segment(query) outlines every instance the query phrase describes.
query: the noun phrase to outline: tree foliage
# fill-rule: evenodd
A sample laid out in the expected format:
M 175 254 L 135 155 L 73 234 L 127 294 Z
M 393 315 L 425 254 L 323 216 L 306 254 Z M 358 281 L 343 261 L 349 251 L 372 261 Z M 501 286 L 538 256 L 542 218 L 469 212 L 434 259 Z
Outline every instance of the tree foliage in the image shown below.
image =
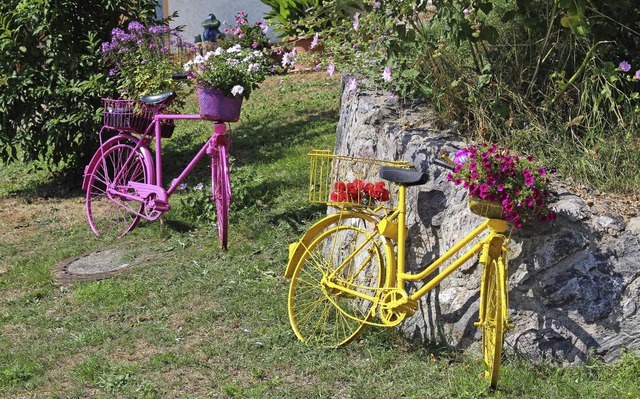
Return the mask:
M 155 17 L 156 0 L 3 0 L 0 4 L 0 159 L 4 162 L 41 160 L 52 166 L 63 164 L 77 166 L 95 145 L 100 122 L 101 97 L 113 95 L 114 85 L 108 78 L 100 50 L 101 42 L 109 40 L 111 30 L 129 20 L 148 21 Z

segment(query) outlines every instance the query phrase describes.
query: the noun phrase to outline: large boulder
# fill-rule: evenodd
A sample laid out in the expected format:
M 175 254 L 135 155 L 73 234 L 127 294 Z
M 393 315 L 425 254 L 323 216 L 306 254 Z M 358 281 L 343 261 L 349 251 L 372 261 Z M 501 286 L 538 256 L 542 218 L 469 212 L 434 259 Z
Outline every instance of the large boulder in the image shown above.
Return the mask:
M 595 355 L 610 360 L 618 357 L 623 349 L 636 350 L 640 349 L 640 247 L 639 242 L 640 220 L 632 204 L 619 205 L 616 200 L 573 192 L 557 181 L 554 185 L 554 207 L 558 214 L 557 222 L 518 230 L 509 241 L 509 283 L 510 317 L 515 327 L 505 333 L 505 349 L 535 359 L 544 358 L 566 363 L 580 363 Z M 361 91 L 356 94 L 346 90 L 342 94 L 336 148 L 336 154 L 408 161 L 417 168 L 428 172 L 430 179 L 426 185 L 407 189 L 408 215 L 407 270 L 420 270 L 439 256 L 482 221 L 466 208 L 466 193 L 446 180 L 446 172 L 432 163 L 445 143 L 463 144 L 454 127 L 443 128 L 431 108 L 421 105 L 401 105 L 396 98 L 383 93 Z M 423 298 L 415 315 L 403 322 L 399 329 L 408 337 L 461 349 L 478 348 L 480 335 L 473 323 L 477 320 L 480 268 L 475 260 L 465 265 Z

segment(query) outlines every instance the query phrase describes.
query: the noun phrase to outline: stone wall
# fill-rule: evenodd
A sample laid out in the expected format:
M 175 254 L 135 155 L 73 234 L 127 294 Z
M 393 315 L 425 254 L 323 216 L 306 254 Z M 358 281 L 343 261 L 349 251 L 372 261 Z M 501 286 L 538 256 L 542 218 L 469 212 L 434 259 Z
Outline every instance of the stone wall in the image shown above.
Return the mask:
M 610 360 L 618 357 L 623 349 L 640 350 L 640 244 L 640 219 L 633 209 L 627 209 L 626 216 L 613 213 L 610 202 L 587 199 L 569 191 L 560 184 L 554 184 L 556 201 L 553 205 L 559 216 L 556 223 L 521 229 L 512 236 L 509 245 L 510 318 L 516 326 L 505 333 L 505 351 L 517 352 L 534 359 L 545 358 L 564 363 L 579 363 L 594 355 Z M 368 92 L 351 93 L 345 90 L 341 99 L 341 113 L 337 133 L 336 154 L 409 161 L 417 168 L 428 171 L 431 180 L 425 185 L 408 189 L 408 224 L 407 261 L 409 270 L 420 270 L 466 234 L 482 220 L 466 209 L 466 193 L 446 180 L 446 172 L 434 165 L 433 161 L 444 143 L 463 144 L 454 128 L 442 128 L 431 109 L 421 106 L 401 107 L 395 99 L 385 94 Z M 407 337 L 462 349 L 477 349 L 480 335 L 473 323 L 477 319 L 480 273 L 477 263 L 469 262 L 424 298 L 417 313 L 398 327 Z

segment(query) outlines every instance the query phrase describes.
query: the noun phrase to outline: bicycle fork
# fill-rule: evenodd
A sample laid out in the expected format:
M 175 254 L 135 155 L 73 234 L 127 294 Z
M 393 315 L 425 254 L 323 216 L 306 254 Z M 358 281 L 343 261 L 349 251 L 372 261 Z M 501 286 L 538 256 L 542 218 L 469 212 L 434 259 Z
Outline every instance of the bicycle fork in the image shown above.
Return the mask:
M 211 172 L 212 184 L 217 184 L 219 175 L 222 174 L 223 176 L 228 174 L 228 150 L 230 146 L 230 138 L 226 135 L 227 127 L 225 123 L 220 122 L 216 122 L 214 126 L 214 133 L 207 146 L 206 153 L 211 158 Z M 212 202 L 216 202 L 215 194 L 212 194 Z M 231 192 L 227 192 L 227 196 L 231 199 Z M 215 187 L 212 187 L 212 193 L 216 193 Z
M 479 320 L 473 324 L 477 327 L 482 327 L 485 323 L 489 322 L 485 313 L 486 308 L 485 303 L 488 299 L 485 290 L 487 282 L 485 280 L 487 275 L 492 275 L 486 272 L 486 268 L 495 268 L 494 272 L 498 277 L 499 284 L 498 288 L 500 296 L 503 323 L 505 328 L 509 329 L 514 328 L 514 324 L 509 322 L 508 313 L 508 289 L 506 285 L 507 260 L 505 256 L 506 252 L 504 245 L 505 238 L 502 234 L 497 234 L 484 244 L 479 258 L 479 262 L 483 268 L 480 290 Z

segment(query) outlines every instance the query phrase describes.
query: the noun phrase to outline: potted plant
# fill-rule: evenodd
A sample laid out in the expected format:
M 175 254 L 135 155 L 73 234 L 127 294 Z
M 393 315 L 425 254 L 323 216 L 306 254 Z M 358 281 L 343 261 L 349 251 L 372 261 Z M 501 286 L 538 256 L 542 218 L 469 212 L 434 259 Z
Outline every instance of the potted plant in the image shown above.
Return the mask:
M 454 171 L 448 174 L 448 179 L 456 185 L 461 185 L 468 190 L 470 208 L 473 212 L 486 217 L 503 219 L 510 223 L 517 229 L 528 223 L 536 221 L 554 221 L 557 214 L 548 208 L 548 203 L 550 194 L 548 190 L 549 179 L 547 175 L 550 171 L 536 164 L 535 160 L 531 157 L 520 156 L 512 153 L 507 149 L 491 144 L 478 147 L 470 146 L 457 151 L 452 161 L 456 164 Z
M 248 12 L 241 11 L 236 14 L 235 26 L 228 26 L 224 28 L 225 37 L 219 43 L 221 47 L 228 48 L 240 43 L 242 48 L 251 48 L 255 50 L 266 50 L 270 48 L 271 44 L 267 36 L 268 26 L 265 21 L 259 21 L 251 25 L 248 20 Z
M 274 27 L 274 32 L 278 33 L 287 45 L 287 51 L 291 50 L 292 57 L 308 52 L 315 53 L 322 52 L 323 45 L 317 41 L 319 36 L 330 34 L 330 29 L 341 23 L 344 19 L 348 19 L 357 11 L 361 9 L 360 1 L 356 0 L 261 0 L 272 9 L 266 14 L 266 18 Z
M 250 49 L 244 49 L 238 44 L 226 49 L 219 47 L 214 51 L 207 52 L 204 56 L 198 55 L 183 65 L 188 78 L 195 82 L 197 89 L 201 116 L 206 119 L 221 121 L 235 121 L 239 119 L 241 105 L 244 98 L 248 99 L 253 89 L 264 80 L 269 67 L 270 60 L 265 57 L 261 51 Z
M 149 125 L 153 110 L 146 109 L 138 100 L 141 96 L 171 91 L 181 94 L 172 106 L 178 109 L 183 103 L 186 87 L 182 82 L 172 79 L 171 75 L 180 69 L 179 55 L 185 52 L 192 54 L 195 46 L 182 40 L 179 31 L 163 25 L 146 26 L 138 21 L 131 21 L 125 30 L 118 28 L 112 30 L 111 41 L 102 43 L 102 51 L 105 61 L 111 68 L 109 74 L 116 82 L 122 100 L 110 100 L 111 107 L 105 107 L 105 125 L 120 128 L 129 129 L 141 133 Z M 170 136 L 174 126 L 166 123 L 163 127 L 163 136 Z

